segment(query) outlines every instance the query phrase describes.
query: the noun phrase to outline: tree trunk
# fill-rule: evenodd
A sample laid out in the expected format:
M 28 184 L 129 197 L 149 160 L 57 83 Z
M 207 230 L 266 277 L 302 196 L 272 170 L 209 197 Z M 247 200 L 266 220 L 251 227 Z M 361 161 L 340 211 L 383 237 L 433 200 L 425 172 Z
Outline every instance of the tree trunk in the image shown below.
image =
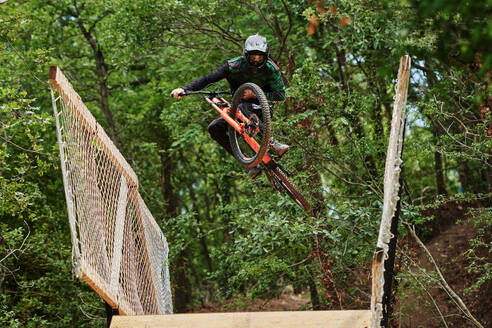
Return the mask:
M 492 160 L 489 160 L 488 162 L 489 166 L 487 166 L 484 170 L 487 183 L 487 190 L 488 192 L 492 192 Z
M 167 218 L 175 216 L 177 213 L 177 197 L 174 192 L 173 187 L 171 182 L 172 178 L 173 171 L 175 164 L 172 158 L 169 157 L 168 150 L 168 146 L 166 141 L 165 144 L 159 144 L 159 151 L 161 159 L 161 165 L 160 184 L 163 203 L 164 204 L 165 216 Z
M 312 276 L 312 272 L 313 271 L 309 270 L 310 275 L 308 279 L 308 286 L 309 284 L 311 302 L 313 307 L 313 310 L 320 310 L 320 303 L 319 296 L 315 282 L 313 277 Z
M 288 19 L 288 27 L 285 32 L 282 29 L 279 21 L 276 15 L 274 15 L 271 21 L 271 26 L 277 38 L 280 48 L 275 60 L 278 63 L 283 55 L 285 55 L 287 62 L 287 66 L 285 71 L 286 77 L 286 84 L 289 85 L 290 84 L 290 80 L 295 70 L 295 62 L 294 57 L 287 46 L 287 39 L 291 30 L 293 26 L 291 13 L 285 1 L 282 1 L 284 12 Z M 270 0 L 267 0 L 267 3 L 271 11 L 274 12 L 274 7 Z
M 4 258 L 7 255 L 6 244 L 4 239 L 2 229 L 0 224 L 0 260 Z M 3 282 L 5 278 L 5 273 L 2 265 L 0 265 L 0 293 L 3 293 Z
M 188 260 L 185 252 L 183 251 L 176 255 L 174 259 L 171 264 L 171 270 L 174 283 L 174 295 L 173 299 L 174 303 L 174 313 L 182 313 L 187 312 L 189 304 L 191 303 L 191 284 L 189 280 L 187 270 Z
M 437 191 L 439 195 L 447 195 L 443 171 L 442 157 L 440 152 L 436 151 L 434 153 L 435 170 L 436 174 L 436 179 Z
M 385 114 L 387 121 L 387 125 L 389 131 L 391 127 L 392 117 L 392 109 L 391 102 L 389 101 L 384 101 L 383 104 L 385 110 Z
M 118 145 L 116 121 L 111 111 L 109 105 L 109 89 L 107 85 L 108 73 L 108 66 L 105 62 L 104 56 L 99 46 L 98 42 L 91 33 L 91 29 L 87 30 L 83 23 L 83 19 L 76 19 L 80 30 L 91 47 L 93 51 L 93 55 L 96 63 L 96 74 L 98 78 L 99 90 L 99 95 L 100 97 L 99 102 L 107 123 L 109 136 L 117 147 Z M 80 12 L 78 7 L 77 12 L 73 14 L 75 17 L 80 18 Z
M 207 268 L 209 272 L 212 272 L 213 270 L 212 262 L 208 248 L 208 247 L 205 236 L 202 234 L 200 238 L 200 243 L 202 247 L 203 254 L 205 258 L 207 264 Z M 196 212 L 195 219 L 198 226 L 200 223 L 199 205 L 198 207 L 196 196 L 192 186 L 190 185 L 188 188 L 190 196 L 193 206 L 193 208 Z
M 440 152 L 438 151 L 434 151 L 434 159 L 435 169 L 436 179 L 437 191 L 439 195 L 447 195 L 445 180 L 443 172 L 443 167 L 442 156 Z M 438 132 L 436 128 L 433 128 L 434 138 L 434 143 L 437 147 L 439 136 Z
M 445 177 L 443 171 L 442 157 L 441 153 L 436 150 L 434 153 L 434 161 L 436 181 L 437 193 L 440 195 L 447 195 L 445 180 Z M 434 138 L 434 144 L 437 148 L 440 138 L 442 134 L 442 130 L 439 125 L 436 121 L 436 119 L 428 115 L 427 117 L 431 124 L 432 131 Z M 426 75 L 427 81 L 431 88 L 436 84 L 437 79 L 432 68 L 428 66 L 428 62 L 426 59 L 425 64 L 423 69 Z
M 159 182 L 164 206 L 164 218 L 169 218 L 177 215 L 178 206 L 178 197 L 174 191 L 172 184 L 172 175 L 176 166 L 175 160 L 169 156 L 169 149 L 172 143 L 170 132 L 158 124 L 155 128 L 155 134 L 157 138 L 159 152 L 161 156 L 161 170 Z M 192 297 L 191 288 L 191 283 L 189 279 L 188 265 L 190 265 L 186 251 L 182 251 L 178 254 L 174 255 L 170 265 L 174 291 L 173 299 L 174 303 L 174 312 L 179 313 L 187 312 Z M 172 244 L 172 239 L 169 240 Z

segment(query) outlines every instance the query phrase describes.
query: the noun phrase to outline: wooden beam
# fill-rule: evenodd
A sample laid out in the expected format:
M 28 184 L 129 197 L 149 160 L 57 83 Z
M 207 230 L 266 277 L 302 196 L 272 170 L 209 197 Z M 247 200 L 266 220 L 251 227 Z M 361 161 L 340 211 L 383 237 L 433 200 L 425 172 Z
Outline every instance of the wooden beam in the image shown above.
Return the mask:
M 146 327 L 161 328 L 228 328 L 232 327 L 241 328 L 269 328 L 273 327 L 292 328 L 315 328 L 319 327 L 348 328 L 365 328 L 369 327 L 371 314 L 370 310 L 349 310 L 345 311 L 302 311 L 280 312 L 248 312 L 226 313 L 202 313 L 159 315 L 127 316 L 113 316 L 110 328 L 142 328 Z
M 101 148 L 111 160 L 111 161 L 126 178 L 128 186 L 138 186 L 138 179 L 135 173 L 103 129 L 97 122 L 84 103 L 81 98 L 64 75 L 59 67 L 55 66 L 50 66 L 49 80 L 52 86 L 56 89 L 67 106 L 69 106 L 81 121 L 85 127 L 100 144 Z
M 82 274 L 81 279 L 87 283 L 96 293 L 100 295 L 100 297 L 114 309 L 117 309 L 118 307 L 117 303 L 115 301 L 115 296 L 112 297 L 107 294 L 104 290 L 108 290 L 108 288 L 100 287 L 101 283 L 99 284 L 96 283 L 95 280 L 101 280 L 101 278 L 98 278 L 90 277 L 83 271 L 80 273 Z M 97 274 L 94 275 L 97 276 Z

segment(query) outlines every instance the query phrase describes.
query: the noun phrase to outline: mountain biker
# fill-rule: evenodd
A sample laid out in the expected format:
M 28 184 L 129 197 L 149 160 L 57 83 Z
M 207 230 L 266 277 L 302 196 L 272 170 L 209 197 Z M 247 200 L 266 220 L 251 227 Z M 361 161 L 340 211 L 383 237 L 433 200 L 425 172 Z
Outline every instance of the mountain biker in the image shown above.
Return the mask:
M 229 82 L 232 94 L 242 85 L 247 82 L 252 82 L 261 87 L 269 101 L 281 101 L 285 100 L 285 87 L 278 67 L 269 56 L 269 50 L 267 39 L 260 35 L 256 34 L 248 37 L 245 42 L 242 56 L 231 59 L 224 63 L 218 68 L 207 75 L 203 76 L 184 86 L 173 90 L 171 94 L 174 98 L 181 99 L 182 95 L 186 91 L 197 91 L 202 89 L 213 83 L 225 78 Z M 208 127 L 211 137 L 215 140 L 232 155 L 232 151 L 228 136 L 228 123 L 222 118 L 218 118 L 211 122 Z M 243 94 L 242 99 L 238 107 L 242 111 L 248 111 L 256 114 L 262 119 L 262 113 L 255 96 L 252 90 L 246 89 Z M 270 149 L 275 155 L 282 156 L 289 149 L 288 145 L 282 144 L 272 138 L 270 141 Z M 257 167 L 248 169 L 248 176 L 253 179 L 262 171 Z M 273 115 L 273 103 L 270 107 L 270 114 Z

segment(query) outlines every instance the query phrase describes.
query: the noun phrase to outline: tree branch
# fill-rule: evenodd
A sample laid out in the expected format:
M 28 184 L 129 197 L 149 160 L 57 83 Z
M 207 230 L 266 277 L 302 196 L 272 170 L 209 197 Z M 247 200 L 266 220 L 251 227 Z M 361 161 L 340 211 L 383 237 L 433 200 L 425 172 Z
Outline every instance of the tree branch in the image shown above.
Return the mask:
M 39 151 L 36 151 L 24 148 L 16 144 L 9 139 L 5 137 L 1 136 L 0 135 L 0 139 L 4 140 L 5 142 L 10 144 L 14 146 L 16 148 L 25 152 L 33 153 L 41 155 L 47 156 L 49 155 Z
M 434 298 L 430 293 L 425 287 L 423 284 L 414 273 L 410 270 L 408 270 L 408 271 L 413 278 L 424 290 L 428 296 L 431 300 L 434 306 L 437 310 L 442 321 L 445 327 L 448 328 L 447 322 L 446 321 L 439 307 Z
M 293 25 L 292 22 L 292 17 L 285 0 L 282 0 L 282 3 L 288 18 L 288 27 L 287 32 L 286 32 L 281 40 L 280 49 L 279 48 L 279 53 L 275 61 L 279 61 L 280 58 L 285 49 L 286 43 L 287 38 L 291 31 Z M 290 57 L 288 53 L 287 56 L 287 60 L 290 61 Z
M 242 41 L 242 37 L 240 36 L 236 37 L 231 34 L 231 33 L 220 26 L 217 22 L 213 21 L 209 21 L 209 24 L 218 28 L 222 33 L 221 35 L 224 39 L 234 43 L 235 44 L 239 47 L 241 47 L 242 46 L 240 41 Z
M 457 304 L 459 309 L 464 313 L 467 318 L 474 323 L 476 327 L 483 328 L 483 325 L 472 315 L 467 307 L 462 300 L 454 291 L 449 285 L 443 276 L 442 273 L 432 255 L 428 249 L 425 245 L 420 239 L 417 235 L 413 227 L 411 227 L 409 223 L 403 220 L 402 221 L 407 228 L 410 233 L 417 243 L 424 251 L 426 255 L 436 271 L 439 279 L 439 283 L 452 299 Z
M 16 252 L 21 252 L 23 251 L 23 247 L 27 240 L 30 235 L 30 231 L 29 226 L 25 220 L 24 222 L 28 229 L 28 230 L 27 234 L 23 240 L 22 244 L 17 248 L 15 249 L 11 249 L 1 260 L 0 258 L 0 263 L 1 263 L 8 258 L 8 257 Z
M 92 34 L 93 31 L 98 22 L 99 22 L 105 18 L 107 16 L 112 13 L 113 13 L 113 10 L 111 8 L 110 10 L 106 10 L 102 15 L 95 19 L 95 20 L 92 24 L 89 29 L 89 33 Z

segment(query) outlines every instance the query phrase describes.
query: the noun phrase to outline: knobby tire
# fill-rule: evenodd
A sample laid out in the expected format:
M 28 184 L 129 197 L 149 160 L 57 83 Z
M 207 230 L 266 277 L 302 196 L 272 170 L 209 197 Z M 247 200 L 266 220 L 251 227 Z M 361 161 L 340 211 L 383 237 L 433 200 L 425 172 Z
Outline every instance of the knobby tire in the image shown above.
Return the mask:
M 245 83 L 238 88 L 234 94 L 231 107 L 231 117 L 236 120 L 236 112 L 244 91 L 244 90 L 249 89 L 253 91 L 261 107 L 263 119 L 262 121 L 263 127 L 259 151 L 251 157 L 244 154 L 239 145 L 239 139 L 242 138 L 232 126 L 229 126 L 229 138 L 234 157 L 242 164 L 248 168 L 256 167 L 262 160 L 268 150 L 271 134 L 271 117 L 270 108 L 266 97 L 261 88 L 257 85 L 253 83 Z

